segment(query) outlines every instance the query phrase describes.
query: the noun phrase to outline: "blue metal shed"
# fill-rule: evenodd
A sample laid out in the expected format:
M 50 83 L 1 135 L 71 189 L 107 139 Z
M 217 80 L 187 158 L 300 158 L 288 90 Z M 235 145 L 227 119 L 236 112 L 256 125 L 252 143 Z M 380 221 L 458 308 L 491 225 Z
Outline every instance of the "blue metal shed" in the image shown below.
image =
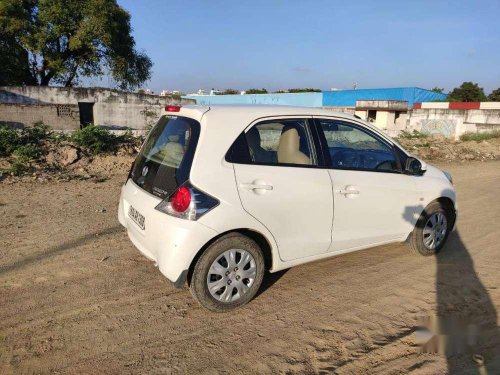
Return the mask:
M 256 94 L 234 95 L 197 95 L 185 96 L 182 98 L 191 99 L 195 99 L 198 105 L 234 104 L 250 104 L 273 105 L 283 105 L 309 107 L 321 107 L 323 102 L 323 95 L 320 91 L 316 93 L 294 93 Z
M 414 103 L 421 102 L 429 102 L 439 100 L 445 100 L 448 95 L 416 87 L 404 87 L 400 88 L 363 89 L 355 90 L 323 91 L 323 107 L 355 107 L 357 100 L 393 100 L 408 101 L 409 108 L 413 107 Z
M 324 91 L 319 93 L 297 93 L 263 94 L 233 95 L 201 95 L 185 96 L 182 98 L 195 99 L 197 104 L 202 105 L 231 104 L 245 104 L 284 105 L 310 107 L 355 107 L 357 100 L 391 100 L 408 101 L 409 108 L 413 107 L 414 103 L 421 102 L 426 102 L 438 100 L 445 100 L 448 95 L 416 87 L 404 87 L 400 88 L 363 89 L 353 90 Z

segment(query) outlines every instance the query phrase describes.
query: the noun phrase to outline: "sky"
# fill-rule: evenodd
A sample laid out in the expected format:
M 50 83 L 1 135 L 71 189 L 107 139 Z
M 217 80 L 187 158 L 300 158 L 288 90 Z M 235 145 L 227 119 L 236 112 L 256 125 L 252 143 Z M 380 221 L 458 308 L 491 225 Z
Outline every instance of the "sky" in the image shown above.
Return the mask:
M 153 62 L 152 79 L 143 86 L 157 92 L 164 89 L 194 92 L 200 88 L 233 89 L 265 88 L 273 90 L 301 87 L 351 89 L 355 84 L 359 88 L 372 88 L 414 86 L 426 88 L 440 87 L 448 91 L 466 81 L 477 82 L 487 93 L 500 86 L 500 1 L 339 1 L 259 1 L 117 0 L 129 12 L 137 49 L 145 51 Z

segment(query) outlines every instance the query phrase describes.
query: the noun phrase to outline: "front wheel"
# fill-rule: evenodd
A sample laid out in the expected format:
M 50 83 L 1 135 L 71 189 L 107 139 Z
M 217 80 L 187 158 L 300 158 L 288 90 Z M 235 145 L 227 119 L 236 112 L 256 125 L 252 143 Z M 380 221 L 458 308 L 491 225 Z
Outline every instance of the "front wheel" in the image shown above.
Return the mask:
M 445 243 L 451 230 L 452 230 L 453 220 L 451 213 L 449 210 L 438 202 L 434 202 L 425 208 L 418 221 L 415 228 L 408 238 L 408 247 L 415 253 L 426 256 L 432 255 L 441 250 Z
M 261 249 L 254 240 L 237 233 L 224 236 L 217 240 L 206 249 L 195 264 L 191 278 L 190 289 L 193 296 L 203 307 L 215 312 L 229 311 L 245 304 L 251 300 L 257 292 L 263 279 L 265 264 Z

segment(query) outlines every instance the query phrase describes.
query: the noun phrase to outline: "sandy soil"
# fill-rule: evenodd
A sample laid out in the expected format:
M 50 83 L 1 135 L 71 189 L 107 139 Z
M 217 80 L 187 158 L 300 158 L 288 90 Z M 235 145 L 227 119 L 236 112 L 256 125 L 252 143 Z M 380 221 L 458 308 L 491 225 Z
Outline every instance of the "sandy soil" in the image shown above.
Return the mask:
M 0 182 L 0 366 L 0 373 L 120 373 L 217 373 L 221 372 L 274 373 L 414 373 L 422 374 L 480 372 L 470 354 L 447 358 L 436 354 L 417 354 L 413 333 L 417 317 L 437 312 L 472 314 L 487 326 L 496 328 L 500 303 L 500 199 L 500 161 L 445 166 L 453 174 L 459 197 L 459 227 L 439 256 L 427 258 L 411 255 L 403 245 L 384 246 L 298 267 L 267 277 L 263 290 L 252 303 L 232 314 L 215 314 L 205 311 L 193 301 L 187 289 L 174 289 L 155 267 L 134 248 L 116 219 L 118 196 L 124 176 L 118 173 L 107 180 L 67 181 Z M 476 351 L 484 356 L 490 374 L 500 372 L 499 336 L 485 336 L 485 344 Z

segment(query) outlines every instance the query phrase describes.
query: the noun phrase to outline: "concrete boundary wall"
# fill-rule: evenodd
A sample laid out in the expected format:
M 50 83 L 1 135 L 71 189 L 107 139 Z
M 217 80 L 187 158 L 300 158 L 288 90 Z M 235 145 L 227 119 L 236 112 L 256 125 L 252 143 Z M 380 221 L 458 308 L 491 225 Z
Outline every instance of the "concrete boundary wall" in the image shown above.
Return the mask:
M 425 102 L 421 103 L 415 103 L 412 109 L 456 109 L 467 110 L 490 109 L 500 109 L 500 102 Z
M 54 130 L 67 131 L 72 131 L 80 128 L 78 105 L 35 104 L 22 104 L 0 103 L 0 124 L 5 124 L 17 128 L 22 128 L 30 126 L 39 121 L 51 126 Z
M 182 99 L 177 97 L 142 94 L 99 88 L 76 88 L 54 87 L 26 86 L 24 87 L 0 87 L 0 103 L 31 105 L 73 105 L 80 106 L 79 117 L 82 112 L 82 108 L 89 112 L 87 116 L 93 124 L 115 129 L 123 129 L 128 128 L 141 131 L 149 124 L 157 119 L 166 105 L 195 104 L 194 100 Z M 3 110 L 0 114 L 0 122 L 4 115 Z M 83 122 L 78 118 L 79 123 Z M 28 107 L 24 107 L 26 111 Z
M 432 134 L 441 134 L 447 137 L 458 138 L 463 134 L 467 132 L 490 132 L 500 129 L 500 109 L 454 109 L 432 108 L 421 108 L 412 110 L 406 125 L 406 130 L 415 130 Z

